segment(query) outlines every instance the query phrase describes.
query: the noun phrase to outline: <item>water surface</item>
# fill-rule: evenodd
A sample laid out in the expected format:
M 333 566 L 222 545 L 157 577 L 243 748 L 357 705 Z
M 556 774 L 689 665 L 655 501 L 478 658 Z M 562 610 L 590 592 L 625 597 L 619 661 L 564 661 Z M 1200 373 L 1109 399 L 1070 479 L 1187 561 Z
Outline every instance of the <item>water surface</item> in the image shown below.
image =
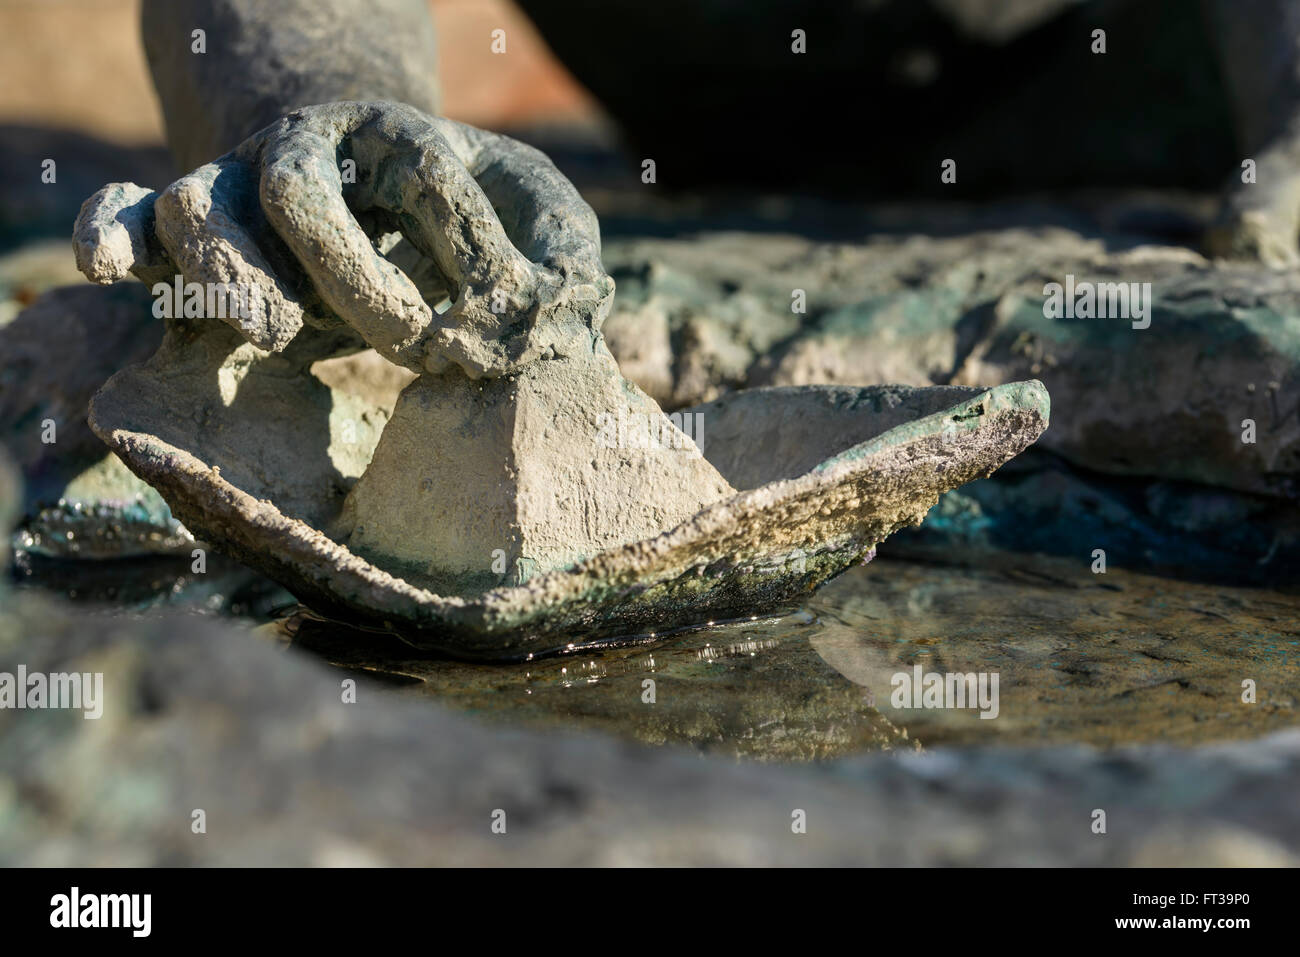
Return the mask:
M 1184 582 L 1115 569 L 1095 576 L 1087 564 L 1044 558 L 951 565 L 923 564 L 882 558 L 841 575 L 793 613 L 688 632 L 651 646 L 581 652 L 515 665 L 472 664 L 431 657 L 392 639 L 299 617 L 266 628 L 263 632 L 381 684 L 383 692 L 423 696 L 495 721 L 603 730 L 645 743 L 686 745 L 704 751 L 761 759 L 810 760 L 880 750 L 948 745 L 1044 745 L 1074 742 L 1105 746 L 1148 741 L 1186 744 L 1254 736 L 1296 724 L 1300 679 L 1300 594 Z M 896 676 L 921 672 L 998 675 L 997 717 L 981 718 L 979 709 L 897 707 L 893 697 Z M 1255 703 L 1243 702 L 1243 681 L 1255 682 Z

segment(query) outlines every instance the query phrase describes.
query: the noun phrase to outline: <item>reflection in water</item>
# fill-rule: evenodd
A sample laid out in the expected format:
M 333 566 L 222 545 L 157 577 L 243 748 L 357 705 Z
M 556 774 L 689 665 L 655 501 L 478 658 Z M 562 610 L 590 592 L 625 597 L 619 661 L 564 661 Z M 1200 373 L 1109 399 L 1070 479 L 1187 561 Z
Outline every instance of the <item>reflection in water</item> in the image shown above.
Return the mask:
M 427 656 L 388 636 L 358 633 L 302 616 L 273 626 L 278 636 L 348 671 L 385 679 L 400 693 L 426 695 L 446 705 L 504 721 L 596 728 L 649 743 L 687 745 L 704 751 L 771 760 L 814 760 L 872 751 L 937 745 L 1087 743 L 1105 746 L 1147 740 L 1185 743 L 1254 735 L 1296 724 L 1300 678 L 1300 599 L 1295 595 L 1185 583 L 1116 571 L 1097 577 L 1086 566 L 1036 559 L 1032 568 L 944 567 L 880 560 L 845 573 L 794 615 L 721 625 L 680 634 L 652 646 L 584 651 L 513 665 L 468 664 Z M 1001 697 L 996 719 L 981 721 L 978 710 L 896 708 L 891 700 L 893 676 L 920 665 L 925 673 L 997 673 Z M 1256 704 L 1242 703 L 1242 682 L 1250 678 L 1258 687 Z

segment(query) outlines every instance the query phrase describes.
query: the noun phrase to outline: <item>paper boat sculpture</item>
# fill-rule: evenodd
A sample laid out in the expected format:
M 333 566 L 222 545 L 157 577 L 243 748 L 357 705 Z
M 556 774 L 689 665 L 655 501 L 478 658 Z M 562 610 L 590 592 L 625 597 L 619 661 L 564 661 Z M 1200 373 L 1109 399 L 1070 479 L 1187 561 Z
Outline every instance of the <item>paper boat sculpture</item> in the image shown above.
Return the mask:
M 172 300 L 163 344 L 152 358 L 113 376 L 91 403 L 90 426 L 194 534 L 276 579 L 322 616 L 393 631 L 417 646 L 469 657 L 519 659 L 598 641 L 629 640 L 785 608 L 874 550 L 894 530 L 920 521 L 942 492 L 991 473 L 1034 441 L 1048 424 L 1049 396 L 1037 380 L 990 388 L 804 387 L 746 390 L 669 416 L 621 374 L 600 333 L 614 289 L 600 262 L 596 216 L 544 156 L 519 144 L 398 105 L 342 103 L 300 110 L 158 195 L 125 183 L 107 187 L 86 203 L 74 241 L 82 271 L 104 283 L 134 272 Z M 318 363 L 368 347 L 373 361 L 409 370 L 401 393 L 330 382 Z M 211 315 L 175 305 L 190 287 L 253 288 L 255 308 Z M 339 156 L 355 164 L 355 183 L 339 178 Z

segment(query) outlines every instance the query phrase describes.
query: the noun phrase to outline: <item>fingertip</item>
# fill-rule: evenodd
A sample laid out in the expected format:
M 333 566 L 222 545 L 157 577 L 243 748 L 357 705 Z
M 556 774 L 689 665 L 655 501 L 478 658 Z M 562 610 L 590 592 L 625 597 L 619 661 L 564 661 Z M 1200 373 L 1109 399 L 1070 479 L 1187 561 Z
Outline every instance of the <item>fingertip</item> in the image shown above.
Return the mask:
M 158 264 L 151 253 L 149 239 L 153 221 L 153 205 L 157 194 L 131 183 L 111 183 L 100 189 L 84 202 L 74 223 L 73 238 L 74 259 L 77 267 L 87 279 L 100 284 L 109 284 L 122 280 L 136 268 L 147 269 Z

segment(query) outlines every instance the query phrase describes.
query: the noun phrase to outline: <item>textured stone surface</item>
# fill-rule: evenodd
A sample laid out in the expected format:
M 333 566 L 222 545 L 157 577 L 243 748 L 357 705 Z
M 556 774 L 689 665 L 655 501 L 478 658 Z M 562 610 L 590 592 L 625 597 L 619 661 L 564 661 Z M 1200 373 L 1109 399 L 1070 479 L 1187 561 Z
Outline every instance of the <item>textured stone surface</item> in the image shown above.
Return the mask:
M 1040 442 L 1076 465 L 1071 495 L 1051 476 L 1028 497 L 1009 498 L 1005 487 L 983 499 L 985 533 L 1001 548 L 1116 547 L 1127 554 L 1149 551 L 1157 567 L 1269 569 L 1285 559 L 1298 537 L 1287 518 L 1286 495 L 1296 473 L 1286 457 L 1294 426 L 1296 352 L 1290 340 L 1299 309 L 1295 284 L 1285 273 L 1209 264 L 1189 252 L 1166 248 L 1107 254 L 1106 243 L 1066 230 L 1003 229 L 948 238 L 881 238 L 868 243 L 820 243 L 794 237 L 749 234 L 705 235 L 690 240 L 616 239 L 605 244 L 605 262 L 620 285 L 613 311 L 602 329 L 625 374 L 667 408 L 681 408 L 757 382 L 953 381 L 958 365 L 971 380 L 1038 375 L 1059 395 L 1053 427 Z M 1045 281 L 1060 281 L 1069 270 L 1081 279 L 1105 275 L 1152 282 L 1157 299 L 1152 328 L 1136 331 L 1122 324 L 1108 340 L 1104 320 L 1051 323 L 1033 310 Z M 364 363 L 364 375 L 347 372 L 351 390 L 371 393 L 370 405 L 388 404 L 411 375 L 366 353 L 329 361 L 346 370 Z M 92 366 L 64 364 L 49 338 L 43 368 L 67 383 Z M 1086 504 L 1099 497 L 1134 499 L 1113 522 Z M 809 292 L 809 312 L 798 316 L 788 307 L 794 287 Z M 1256 418 L 1258 443 L 1242 445 L 1240 421 Z M 101 338 L 95 363 L 124 362 L 130 351 L 111 356 Z M 1119 544 L 1112 536 L 1145 527 L 1144 540 Z M 1266 493 L 1232 498 L 1233 488 Z M 91 322 L 88 303 L 76 321 Z M 154 324 L 142 315 L 132 327 Z
M 8 324 L 24 309 L 33 304 L 40 295 L 56 287 L 69 284 L 82 285 L 83 277 L 76 268 L 74 258 L 69 254 L 65 236 L 56 241 L 52 240 L 28 242 L 0 256 L 0 329 Z
M 1300 280 L 1259 266 L 1212 264 L 1187 249 L 1145 246 L 1118 250 L 1065 229 L 1006 229 L 945 238 L 884 236 L 865 243 L 821 243 L 788 236 L 717 234 L 682 240 L 619 240 L 606 245 L 606 262 L 621 287 L 619 301 L 607 324 L 617 355 L 626 349 L 645 382 L 668 407 L 692 404 L 732 388 L 770 384 L 833 383 L 980 384 L 1040 377 L 1051 391 L 1057 411 L 1042 446 L 1085 468 L 1105 473 L 1180 480 L 1287 498 L 1297 495 L 1300 455 Z M 1043 313 L 1045 283 L 1064 283 L 1068 274 L 1080 282 L 1151 282 L 1154 301 L 1149 329 L 1133 329 L 1128 319 L 1047 319 Z M 664 332 L 641 319 L 650 310 L 665 316 L 671 351 L 663 350 Z M 790 311 L 794 289 L 807 292 L 807 314 Z M 1257 442 L 1242 443 L 1242 420 L 1255 420 Z
M 21 513 L 21 480 L 15 464 L 4 447 L 0 444 L 0 528 L 7 533 Z M 0 572 L 8 567 L 10 560 L 8 535 L 0 536 Z
M 85 418 L 89 399 L 115 370 L 148 356 L 159 343 L 161 328 L 150 314 L 147 290 L 133 284 L 107 290 L 66 285 L 47 291 L 9 323 L 0 326 L 0 440 L 20 465 L 24 484 L 23 523 L 16 543 L 24 549 L 47 555 L 92 558 L 186 550 L 194 544 L 155 491 L 130 473 L 90 430 Z
M 1109 568 L 1139 569 L 1201 581 L 1259 586 L 1295 584 L 1300 568 L 1300 519 L 1292 501 L 1185 482 L 1105 476 L 1077 469 L 1049 454 L 1017 459 L 1017 468 L 945 495 L 920 528 L 906 530 L 891 541 L 890 553 L 928 560 L 993 561 L 998 552 L 1040 553 L 1066 557 L 1086 567 L 1095 561 L 1094 551 L 1104 550 Z
M 1300 786 L 1300 740 L 1293 732 L 1248 743 L 1188 750 L 1157 746 L 1101 753 L 1078 747 L 868 756 L 815 769 L 743 766 L 663 748 L 645 749 L 589 735 L 499 729 L 414 701 L 396 700 L 378 684 L 361 681 L 353 704 L 344 704 L 339 673 L 211 623 L 178 618 L 121 621 L 72 617 L 45 603 L 21 599 L 0 620 L 0 669 L 103 671 L 106 710 L 97 722 L 74 711 L 0 711 L 0 860 L 7 865 L 840 864 L 1295 865 L 1300 846 L 1295 789 Z M 1107 811 L 1108 834 L 1091 833 L 1092 810 Z M 807 834 L 791 835 L 794 810 L 807 812 Z M 195 808 L 206 811 L 206 835 L 190 831 Z M 506 812 L 506 836 L 490 830 L 497 809 Z
M 116 370 L 149 356 L 161 340 L 161 326 L 149 316 L 149 297 L 146 289 L 134 284 L 103 291 L 84 286 L 65 286 L 47 292 L 0 330 L 0 353 L 4 358 L 0 394 L 0 438 L 23 467 L 30 494 L 47 495 L 90 460 L 102 459 L 106 450 L 84 421 L 89 399 Z M 53 441 L 42 441 L 43 422 L 54 421 Z

